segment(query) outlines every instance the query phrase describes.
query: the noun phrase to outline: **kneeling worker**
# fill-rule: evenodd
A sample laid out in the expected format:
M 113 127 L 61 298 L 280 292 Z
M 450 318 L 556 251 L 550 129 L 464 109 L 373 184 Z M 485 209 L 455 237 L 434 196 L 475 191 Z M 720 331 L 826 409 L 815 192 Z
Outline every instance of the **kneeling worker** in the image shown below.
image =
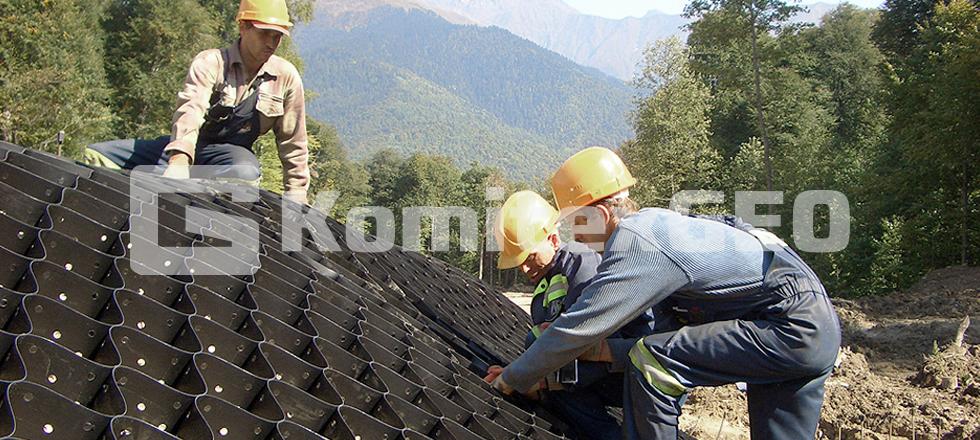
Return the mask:
M 813 439 L 818 425 L 826 380 L 831 373 L 840 344 L 840 330 L 836 313 L 820 280 L 796 253 L 774 235 L 729 218 L 722 221 L 686 216 L 664 209 L 636 209 L 626 190 L 636 182 L 614 152 L 603 148 L 589 148 L 570 157 L 551 178 L 552 188 L 562 212 L 574 211 L 576 224 L 598 225 L 593 234 L 576 237 L 587 242 L 604 243 L 603 259 L 595 276 L 572 307 L 555 320 L 523 355 L 497 374 L 492 385 L 505 393 L 530 391 L 541 378 L 563 366 L 654 304 L 667 304 L 685 324 L 673 330 L 657 332 L 641 339 L 629 353 L 630 363 L 624 385 L 624 437 L 630 439 L 677 439 L 678 420 L 687 392 L 693 387 L 746 382 L 751 434 L 754 439 Z
M 595 274 L 601 258 L 595 251 L 580 243 L 562 243 L 558 234 L 558 211 L 548 202 L 536 193 L 529 191 L 520 191 L 509 197 L 504 203 L 494 231 L 501 250 L 497 266 L 501 269 L 519 268 L 532 282 L 537 283 L 530 309 L 533 327 L 528 335 L 526 346 L 531 346 L 536 338 L 555 319 L 574 304 Z M 568 365 L 543 385 L 540 395 L 543 405 L 560 414 L 564 420 L 569 421 L 580 439 L 621 439 L 621 428 L 618 422 L 607 413 L 606 406 L 622 407 L 623 403 L 622 383 L 624 371 L 629 361 L 627 354 L 639 338 L 652 333 L 653 320 L 651 314 L 644 314 Z
M 288 35 L 291 26 L 285 0 L 241 0 L 237 17 L 241 39 L 227 48 L 206 50 L 197 55 L 191 65 L 182 90 L 178 94 L 171 135 L 152 140 L 126 139 L 93 144 L 85 152 L 86 164 L 129 169 L 142 165 L 169 165 L 164 176 L 176 178 L 189 178 L 189 164 L 228 166 L 226 173 L 215 176 L 257 182 L 261 176 L 260 166 L 252 147 L 258 137 L 271 129 L 275 134 L 283 170 L 284 197 L 300 203 L 306 203 L 309 180 L 307 135 L 303 85 L 297 69 L 290 62 L 274 55 L 284 35 Z

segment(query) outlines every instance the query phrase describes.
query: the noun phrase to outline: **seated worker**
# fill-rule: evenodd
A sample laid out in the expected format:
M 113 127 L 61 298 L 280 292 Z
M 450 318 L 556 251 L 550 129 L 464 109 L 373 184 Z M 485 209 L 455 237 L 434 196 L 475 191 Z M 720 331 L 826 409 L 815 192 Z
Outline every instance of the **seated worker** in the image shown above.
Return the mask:
M 609 149 L 594 147 L 579 152 L 568 159 L 550 179 L 561 213 L 574 216 L 576 225 L 589 225 L 593 232 L 576 234 L 576 240 L 604 245 L 603 261 L 576 303 L 549 326 L 526 352 L 504 369 L 492 372 L 493 386 L 504 393 L 527 392 L 538 386 L 539 380 L 571 361 L 651 306 L 667 304 L 684 324 L 676 329 L 656 332 L 639 340 L 629 354 L 631 365 L 624 378 L 624 439 L 677 439 L 680 411 L 690 388 L 746 382 L 751 438 L 756 439 L 813 439 L 818 425 L 826 381 L 832 371 L 841 342 L 839 322 L 828 294 L 817 276 L 795 252 L 773 234 L 750 226 L 734 218 L 697 218 L 662 209 L 637 209 L 627 191 L 636 181 L 621 160 Z
M 307 135 L 303 85 L 296 66 L 274 54 L 284 35 L 288 35 L 291 26 L 285 0 L 241 0 L 237 18 L 240 34 L 239 40 L 228 48 L 207 50 L 198 54 L 191 64 L 182 89 L 178 94 L 171 135 L 151 140 L 131 139 L 110 141 L 90 145 L 85 152 L 85 162 L 91 165 L 130 169 L 142 165 L 167 165 L 165 177 L 190 178 L 188 164 L 228 166 L 227 171 L 219 171 L 215 177 L 238 179 L 257 183 L 261 176 L 261 168 L 252 147 L 258 137 L 271 129 L 275 134 L 283 170 L 284 196 L 299 203 L 306 203 L 309 180 Z
M 595 274 L 601 258 L 595 251 L 579 243 L 562 243 L 557 232 L 558 211 L 537 193 L 520 190 L 505 201 L 494 229 L 501 251 L 498 261 L 498 269 L 518 268 L 533 282 L 537 283 L 530 309 L 533 327 L 528 335 L 526 347 L 531 346 L 538 335 L 561 314 L 572 306 Z M 564 369 L 561 376 L 552 378 L 542 389 L 540 396 L 544 405 L 572 424 L 578 439 L 620 439 L 622 434 L 619 422 L 607 413 L 606 406 L 622 407 L 623 403 L 623 372 L 628 364 L 628 352 L 640 337 L 653 333 L 653 317 L 647 313 L 634 320 Z

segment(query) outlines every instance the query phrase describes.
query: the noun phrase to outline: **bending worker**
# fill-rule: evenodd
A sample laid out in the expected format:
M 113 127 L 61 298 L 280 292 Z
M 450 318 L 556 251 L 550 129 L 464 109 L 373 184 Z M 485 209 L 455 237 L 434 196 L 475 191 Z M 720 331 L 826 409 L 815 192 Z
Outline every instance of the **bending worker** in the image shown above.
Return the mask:
M 537 193 L 530 191 L 520 191 L 510 196 L 503 205 L 494 229 L 497 240 L 501 247 L 498 263 L 500 269 L 519 268 L 532 282 L 537 283 L 530 309 L 533 326 L 527 337 L 526 346 L 531 346 L 544 329 L 577 301 L 585 287 L 595 275 L 600 261 L 600 255 L 580 242 L 562 243 L 558 233 L 558 211 Z M 652 333 L 655 321 L 650 312 L 641 315 L 562 369 L 542 384 L 540 396 L 542 403 L 571 423 L 577 438 L 618 440 L 622 434 L 619 422 L 607 413 L 606 406 L 623 407 L 622 385 L 624 372 L 629 360 L 627 354 L 638 338 Z
M 189 164 L 226 166 L 216 176 L 256 182 L 261 178 L 260 166 L 252 147 L 258 137 L 271 129 L 275 134 L 283 170 L 284 197 L 305 204 L 309 184 L 308 151 L 303 83 L 295 66 L 274 54 L 284 35 L 288 35 L 291 26 L 285 0 L 241 0 L 237 18 L 240 34 L 239 40 L 228 48 L 207 50 L 198 54 L 192 62 L 182 90 L 178 94 L 171 135 L 151 140 L 126 139 L 93 144 L 85 152 L 85 161 L 92 165 L 130 169 L 142 165 L 168 165 L 165 176 L 176 178 L 189 178 Z
M 795 252 L 772 234 L 746 225 L 731 217 L 721 221 L 685 216 L 663 209 L 637 210 L 627 191 L 636 182 L 620 159 L 610 150 L 595 147 L 584 150 L 570 157 L 551 178 L 553 192 L 562 212 L 574 211 L 576 225 L 591 225 L 590 234 L 576 235 L 578 241 L 604 243 L 605 252 L 597 274 L 571 308 L 557 318 L 525 353 L 495 376 L 493 386 L 505 393 L 529 391 L 544 376 L 566 364 L 651 306 L 661 304 L 671 308 L 684 325 L 672 330 L 655 333 L 640 340 L 628 354 L 632 364 L 626 374 L 624 390 L 624 437 L 631 439 L 675 439 L 678 435 L 678 420 L 687 392 L 693 387 L 746 382 L 752 439 L 814 439 L 824 394 L 824 384 L 833 367 L 840 343 L 839 320 L 819 279 Z

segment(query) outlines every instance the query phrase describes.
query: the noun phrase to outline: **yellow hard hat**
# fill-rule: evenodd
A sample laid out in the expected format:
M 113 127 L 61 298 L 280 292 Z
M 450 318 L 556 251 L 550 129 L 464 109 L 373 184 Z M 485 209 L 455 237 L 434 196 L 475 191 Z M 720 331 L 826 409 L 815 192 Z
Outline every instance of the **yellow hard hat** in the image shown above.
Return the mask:
M 236 17 L 236 21 L 251 21 L 255 27 L 263 29 L 275 30 L 289 36 L 289 30 L 293 25 L 289 18 L 287 7 L 285 0 L 241 0 L 240 4 L 239 11 Z
M 552 190 L 559 210 L 587 206 L 599 200 L 616 194 L 636 184 L 636 180 L 632 175 L 618 155 L 606 148 L 600 147 L 590 147 L 579 152 L 567 159 L 551 178 Z
M 549 235 L 555 231 L 558 218 L 558 211 L 547 201 L 535 192 L 529 191 L 519 191 L 510 196 L 504 203 L 494 228 L 494 232 L 501 251 L 498 260 L 498 269 L 508 269 L 516 267 L 523 263 L 534 248 L 547 239 Z

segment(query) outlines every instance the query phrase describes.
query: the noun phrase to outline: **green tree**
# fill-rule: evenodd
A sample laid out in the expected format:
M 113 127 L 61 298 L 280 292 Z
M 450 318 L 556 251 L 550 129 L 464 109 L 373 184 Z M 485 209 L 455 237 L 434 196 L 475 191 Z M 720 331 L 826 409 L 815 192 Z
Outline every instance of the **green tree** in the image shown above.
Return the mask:
M 980 98 L 980 15 L 974 2 L 966 0 L 952 0 L 947 4 L 937 3 L 933 15 L 921 32 L 921 44 L 913 49 L 912 56 L 916 63 L 909 71 L 904 81 L 897 84 L 894 91 L 900 105 L 895 111 L 895 135 L 906 154 L 906 158 L 927 169 L 932 178 L 930 182 L 942 201 L 937 216 L 944 234 L 950 239 L 957 236 L 959 260 L 959 264 L 967 264 L 977 245 L 970 242 L 971 231 L 975 230 L 976 206 L 973 201 L 980 183 L 978 179 L 980 167 L 980 123 L 980 112 L 976 104 Z
M 836 289 L 861 292 L 875 280 L 868 278 L 868 268 L 876 248 L 875 242 L 882 232 L 881 212 L 873 208 L 896 189 L 878 186 L 880 175 L 872 171 L 872 165 L 884 146 L 890 117 L 885 106 L 886 91 L 883 73 L 884 57 L 872 40 L 871 35 L 878 15 L 876 11 L 861 10 L 849 5 L 842 5 L 824 16 L 820 26 L 802 30 L 798 36 L 801 52 L 794 63 L 801 75 L 827 94 L 826 108 L 832 118 L 829 142 L 825 149 L 827 160 L 826 174 L 820 178 L 822 187 L 843 191 L 852 203 L 851 240 L 846 250 L 835 255 L 823 254 L 812 256 L 813 265 L 824 272 Z
M 739 146 L 738 152 L 726 168 L 724 175 L 726 180 L 728 189 L 732 191 L 753 191 L 762 188 L 764 184 L 763 179 L 765 171 L 762 158 L 764 153 L 762 143 L 756 138 L 752 138 L 746 142 Z
M 412 154 L 402 163 L 394 184 L 394 199 L 391 208 L 395 211 L 396 232 L 398 239 L 404 239 L 404 211 L 409 208 L 440 207 L 460 206 L 462 195 L 461 172 L 450 158 L 443 156 Z M 420 219 L 420 244 L 402 242 L 402 246 L 418 245 L 422 253 L 431 253 L 433 237 L 432 219 L 424 216 Z M 451 248 L 458 244 L 458 221 L 451 221 L 449 242 Z M 436 256 L 444 260 L 452 260 L 454 253 L 437 253 Z
M 340 221 L 345 221 L 347 213 L 353 208 L 367 205 L 370 201 L 371 191 L 368 173 L 364 166 L 359 163 L 348 160 L 346 151 L 334 127 L 309 119 L 307 126 L 311 141 L 316 143 L 317 147 L 311 150 L 310 166 L 311 170 L 310 201 L 316 200 L 317 194 L 321 191 L 336 191 L 339 196 L 330 214 L 334 216 Z
M 282 166 L 278 154 L 278 147 L 276 143 L 274 134 L 271 131 L 261 136 L 260 136 L 253 146 L 253 150 L 259 159 L 260 167 L 262 174 L 260 184 L 260 188 L 279 194 L 283 192 L 283 181 Z M 310 146 L 315 149 L 317 145 L 314 140 Z
M 52 152 L 60 152 L 54 138 L 60 130 L 66 133 L 63 154 L 76 157 L 84 145 L 107 137 L 112 123 L 112 114 L 106 104 L 109 93 L 103 63 L 103 33 L 98 23 L 105 8 L 105 1 L 49 0 L 41 2 L 34 0 L 0 0 L 0 117 L 0 131 L 4 140 Z
M 880 14 L 880 18 L 875 25 L 872 35 L 877 47 L 888 57 L 888 62 L 899 69 L 903 69 L 909 60 L 912 53 L 921 43 L 920 37 L 921 29 L 932 16 L 936 0 L 886 0 Z
M 843 159 L 838 168 L 858 174 L 864 170 L 868 152 L 877 147 L 883 140 L 889 117 L 882 109 L 885 91 L 881 73 L 884 57 L 872 40 L 871 36 L 877 14 L 873 11 L 861 10 L 852 5 L 844 4 L 823 17 L 821 26 L 803 30 L 801 36 L 809 60 L 801 69 L 802 75 L 813 79 L 830 92 L 835 120 L 835 154 Z M 854 182 L 853 178 L 848 177 L 848 182 Z
M 773 191 L 773 174 L 772 155 L 764 107 L 765 101 L 762 89 L 762 81 L 763 71 L 760 39 L 772 32 L 778 31 L 786 20 L 801 9 L 782 0 L 693 0 L 685 7 L 685 16 L 691 18 L 702 17 L 707 14 L 716 13 L 725 18 L 730 27 L 729 32 L 730 38 L 743 40 L 748 39 L 750 49 L 753 78 L 753 101 L 757 125 L 764 147 L 764 155 L 766 167 L 766 189 Z
M 660 41 L 646 50 L 642 70 L 634 82 L 642 94 L 638 99 L 638 107 L 631 117 L 637 134 L 635 140 L 624 145 L 620 152 L 638 180 L 637 184 L 630 196 L 644 206 L 666 205 L 673 194 L 682 189 L 715 189 L 718 183 L 717 174 L 721 155 L 709 144 L 711 100 L 710 90 L 703 80 L 687 67 L 688 51 L 675 37 Z
M 377 206 L 393 208 L 401 194 L 396 186 L 399 178 L 399 174 L 406 160 L 399 153 L 392 149 L 382 149 L 373 154 L 367 161 L 365 166 L 369 175 L 369 185 L 372 189 L 371 196 L 372 203 Z
M 860 293 L 873 294 L 892 291 L 904 286 L 913 279 L 907 263 L 906 251 L 902 236 L 904 224 L 901 218 L 882 219 L 881 224 L 882 233 L 881 237 L 873 240 L 873 246 L 874 250 L 872 262 L 867 280 L 857 292 Z
M 460 205 L 475 210 L 478 221 L 478 229 L 479 251 L 459 254 L 457 266 L 478 276 L 485 281 L 492 282 L 499 278 L 495 269 L 496 261 L 493 254 L 486 252 L 486 242 L 487 234 L 492 234 L 492 230 L 487 229 L 488 210 L 502 205 L 503 201 L 488 201 L 488 190 L 501 191 L 503 196 L 510 195 L 511 184 L 505 179 L 502 171 L 495 167 L 483 166 L 473 162 L 461 176 L 462 190 Z
M 200 51 L 221 45 L 217 35 L 218 24 L 211 14 L 195 0 L 112 0 L 104 26 L 107 32 L 106 49 L 106 67 L 110 83 L 113 87 L 112 105 L 119 118 L 116 136 L 125 138 L 136 137 L 150 138 L 169 132 L 176 94 L 181 88 L 191 60 Z
M 487 201 L 487 188 L 500 188 L 505 195 L 513 192 L 515 185 L 505 179 L 500 169 L 480 165 L 474 162 L 465 170 L 460 170 L 449 157 L 435 155 L 415 154 L 406 158 L 391 149 L 377 151 L 364 165 L 369 175 L 368 186 L 371 190 L 371 204 L 392 210 L 395 215 L 396 244 L 402 244 L 403 232 L 402 228 L 405 209 L 419 207 L 459 207 L 471 209 L 477 220 L 477 251 L 464 250 L 461 245 L 461 224 L 456 218 L 450 222 L 449 252 L 432 252 L 432 220 L 425 216 L 421 220 L 421 241 L 419 246 L 422 251 L 491 282 L 500 279 L 499 273 L 493 269 L 494 254 L 483 252 L 487 231 L 485 221 L 489 209 L 502 204 L 502 200 Z

